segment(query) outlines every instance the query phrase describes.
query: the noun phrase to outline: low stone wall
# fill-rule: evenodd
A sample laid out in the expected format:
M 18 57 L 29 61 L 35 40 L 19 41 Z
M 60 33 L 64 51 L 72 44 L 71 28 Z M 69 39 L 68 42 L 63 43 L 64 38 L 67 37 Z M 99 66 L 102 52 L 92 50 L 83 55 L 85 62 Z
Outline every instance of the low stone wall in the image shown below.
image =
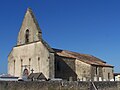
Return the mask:
M 97 88 L 97 90 L 120 90 L 120 82 L 94 82 L 92 85 L 92 82 L 75 82 L 59 81 L 47 81 L 49 82 L 43 81 L 26 82 L 14 81 L 16 82 L 12 81 L 0 81 L 0 90 L 95 90 L 94 88 L 94 84 Z

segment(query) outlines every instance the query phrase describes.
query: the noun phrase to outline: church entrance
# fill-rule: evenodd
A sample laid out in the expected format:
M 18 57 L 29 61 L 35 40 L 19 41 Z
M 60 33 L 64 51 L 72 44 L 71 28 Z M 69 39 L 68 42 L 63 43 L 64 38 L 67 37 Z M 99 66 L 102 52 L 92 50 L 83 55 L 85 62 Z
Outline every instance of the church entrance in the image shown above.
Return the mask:
M 23 72 L 23 76 L 28 76 L 29 74 L 29 72 L 27 68 L 25 68 Z
M 26 81 L 27 81 L 29 73 L 28 69 L 26 67 L 23 71 L 22 79 Z

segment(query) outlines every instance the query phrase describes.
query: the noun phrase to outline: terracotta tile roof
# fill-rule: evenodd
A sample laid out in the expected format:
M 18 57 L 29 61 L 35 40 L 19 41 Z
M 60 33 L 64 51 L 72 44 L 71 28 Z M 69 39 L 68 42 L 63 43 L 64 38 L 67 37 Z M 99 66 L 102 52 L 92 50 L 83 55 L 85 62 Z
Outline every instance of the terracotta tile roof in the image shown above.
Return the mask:
M 79 60 L 88 64 L 99 66 L 110 67 L 114 67 L 112 65 L 106 64 L 106 62 L 98 58 L 91 55 L 86 54 L 82 54 L 78 53 L 65 50 L 56 49 L 52 49 L 56 52 L 56 54 L 63 57 L 74 58 L 78 59 Z

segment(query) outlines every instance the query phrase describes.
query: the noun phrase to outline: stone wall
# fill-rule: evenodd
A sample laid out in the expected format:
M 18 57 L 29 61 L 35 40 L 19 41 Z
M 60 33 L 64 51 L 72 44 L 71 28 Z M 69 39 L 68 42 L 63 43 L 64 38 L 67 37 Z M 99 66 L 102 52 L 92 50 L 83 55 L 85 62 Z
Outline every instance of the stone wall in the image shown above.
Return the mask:
M 112 80 L 114 76 L 113 75 L 113 71 L 114 73 L 113 69 L 114 71 L 113 67 L 103 67 L 103 79 L 104 81 L 107 80 L 105 81 Z M 108 79 L 108 75 L 109 73 L 109 77 Z
M 0 90 L 95 90 L 91 82 L 75 82 L 59 81 L 51 81 L 45 82 L 47 81 L 32 82 L 19 82 L 15 81 L 17 82 L 0 81 Z M 94 84 L 97 88 L 97 90 L 120 90 L 120 82 L 94 82 Z
M 35 70 L 34 71 L 34 73 L 42 72 L 45 76 L 47 78 L 53 78 L 54 76 L 54 54 L 51 53 L 51 55 L 48 50 L 43 44 L 40 40 L 39 42 L 35 42 L 30 44 L 22 45 L 23 46 L 14 47 L 12 51 L 8 57 L 8 74 L 18 77 L 21 77 L 25 68 L 26 67 L 22 67 L 26 65 L 27 66 L 26 68 L 28 69 L 29 73 L 31 73 L 31 69 Z
M 71 79 L 76 81 L 77 79 L 77 74 L 75 72 L 75 59 L 62 57 L 58 56 L 55 56 L 55 77 L 58 78 L 63 78 L 61 79 L 67 80 Z
M 72 79 L 76 81 L 76 80 L 81 81 L 108 81 L 113 80 L 113 69 L 112 67 L 108 67 L 96 66 L 88 64 L 82 61 L 76 59 L 70 58 L 61 57 L 56 55 L 55 58 L 55 77 L 57 78 L 61 78 L 65 80 L 69 80 L 72 76 Z
M 96 66 L 92 65 L 91 68 L 91 80 L 94 81 L 113 81 L 114 77 L 113 79 L 113 67 L 106 67 Z
M 99 79 L 100 77 L 102 81 L 103 79 L 103 74 L 102 67 L 98 66 L 91 66 L 91 80 L 94 81 L 99 81 Z
M 79 79 L 81 81 L 87 81 L 85 80 L 90 81 L 91 79 L 91 65 L 83 62 L 79 60 L 76 60 L 75 63 L 76 63 L 75 67 L 76 65 L 76 69 L 77 79 Z

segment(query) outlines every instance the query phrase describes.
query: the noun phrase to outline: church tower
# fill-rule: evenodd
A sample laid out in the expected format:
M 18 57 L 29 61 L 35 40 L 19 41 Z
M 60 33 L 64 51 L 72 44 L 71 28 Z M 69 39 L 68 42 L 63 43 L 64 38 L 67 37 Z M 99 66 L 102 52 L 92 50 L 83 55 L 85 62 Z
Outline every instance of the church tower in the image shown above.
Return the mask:
M 42 32 L 34 15 L 31 9 L 29 8 L 28 8 L 23 21 L 22 24 L 21 29 L 20 27 L 20 32 L 19 32 L 17 45 L 20 45 L 29 43 L 41 40 L 42 38 Z
M 42 73 L 44 74 L 46 78 L 54 78 L 54 52 L 52 48 L 42 39 L 42 32 L 33 13 L 31 9 L 29 8 L 28 8 L 25 15 L 23 20 L 22 25 L 19 32 L 18 37 L 17 45 L 14 47 L 13 48 L 8 57 L 8 74 L 12 75 L 13 76 L 22 77 L 24 75 L 29 75 L 31 72 L 31 70 L 35 72 L 32 73 Z

